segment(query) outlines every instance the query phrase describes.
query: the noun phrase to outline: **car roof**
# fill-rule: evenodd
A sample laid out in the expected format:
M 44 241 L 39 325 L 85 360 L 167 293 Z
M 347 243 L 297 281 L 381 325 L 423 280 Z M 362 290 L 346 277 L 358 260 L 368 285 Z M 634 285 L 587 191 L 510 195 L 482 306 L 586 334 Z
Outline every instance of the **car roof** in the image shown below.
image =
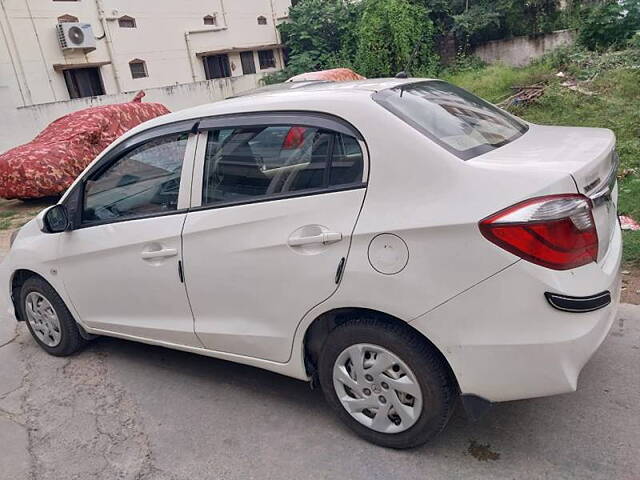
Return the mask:
M 435 80 L 426 78 L 378 78 L 343 82 L 315 81 L 287 82 L 260 88 L 242 93 L 224 100 L 213 102 L 167 114 L 142 124 L 131 131 L 129 136 L 147 129 L 171 123 L 218 115 L 255 112 L 260 111 L 261 101 L 268 102 L 270 106 L 269 110 L 274 110 L 281 100 L 283 108 L 291 108 L 291 100 L 298 98 L 302 110 L 306 100 L 313 98 L 331 100 L 338 96 L 347 94 L 352 98 L 358 95 L 368 99 L 372 93 L 402 85 L 424 81 Z

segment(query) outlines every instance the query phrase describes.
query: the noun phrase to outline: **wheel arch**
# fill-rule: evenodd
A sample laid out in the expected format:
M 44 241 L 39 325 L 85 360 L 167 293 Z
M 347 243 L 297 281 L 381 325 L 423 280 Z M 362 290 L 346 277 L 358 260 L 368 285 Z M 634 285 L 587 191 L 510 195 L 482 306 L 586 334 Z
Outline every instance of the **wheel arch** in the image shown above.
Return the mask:
M 19 304 L 20 289 L 29 278 L 38 277 L 51 285 L 42 275 L 32 270 L 26 269 L 18 269 L 14 271 L 11 277 L 11 300 L 14 308 L 15 316 L 18 321 L 26 321 L 22 316 L 21 309 L 19 308 Z
M 330 332 L 338 326 L 352 319 L 366 317 L 394 323 L 422 338 L 432 348 L 447 370 L 458 391 L 460 391 L 456 376 L 451 366 L 443 353 L 429 338 L 406 322 L 392 315 L 378 310 L 358 307 L 341 307 L 324 312 L 315 318 L 306 329 L 303 339 L 303 356 L 305 368 L 314 385 L 317 381 L 317 365 L 320 352 Z

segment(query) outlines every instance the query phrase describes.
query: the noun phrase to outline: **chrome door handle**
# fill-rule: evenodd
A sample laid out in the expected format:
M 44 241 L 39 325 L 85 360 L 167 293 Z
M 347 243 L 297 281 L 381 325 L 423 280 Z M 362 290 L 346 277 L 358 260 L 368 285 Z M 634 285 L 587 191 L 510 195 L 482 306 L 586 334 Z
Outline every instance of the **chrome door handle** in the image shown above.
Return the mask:
M 324 232 L 317 235 L 302 237 L 294 238 L 290 238 L 288 242 L 289 246 L 300 246 L 314 244 L 321 244 L 325 245 L 337 242 L 342 240 L 342 234 L 338 232 Z
M 178 253 L 177 249 L 171 248 L 164 248 L 166 249 L 154 250 L 144 250 L 141 254 L 142 259 L 149 259 L 162 258 L 176 256 Z

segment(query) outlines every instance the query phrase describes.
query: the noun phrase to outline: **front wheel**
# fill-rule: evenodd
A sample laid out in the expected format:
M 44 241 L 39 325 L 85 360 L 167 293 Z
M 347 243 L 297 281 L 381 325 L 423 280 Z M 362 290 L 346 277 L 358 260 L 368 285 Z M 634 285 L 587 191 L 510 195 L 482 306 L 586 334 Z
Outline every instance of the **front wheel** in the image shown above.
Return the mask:
M 63 301 L 50 284 L 38 277 L 31 277 L 25 281 L 20 291 L 19 308 L 30 332 L 40 347 L 48 353 L 55 356 L 69 356 L 87 344 L 80 334 L 78 326 Z
M 439 433 L 447 423 L 452 413 L 456 397 L 456 389 L 452 378 L 443 362 L 428 342 L 406 327 L 375 319 L 359 319 L 349 321 L 333 330 L 329 335 L 321 353 L 319 363 L 319 379 L 326 399 L 339 416 L 351 429 L 370 442 L 390 448 L 409 448 L 421 445 Z

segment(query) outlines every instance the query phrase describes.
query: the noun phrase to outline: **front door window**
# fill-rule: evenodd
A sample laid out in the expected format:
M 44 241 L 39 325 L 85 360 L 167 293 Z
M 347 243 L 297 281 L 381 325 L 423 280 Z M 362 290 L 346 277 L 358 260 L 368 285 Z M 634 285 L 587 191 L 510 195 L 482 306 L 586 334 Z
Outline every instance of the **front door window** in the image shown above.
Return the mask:
M 119 159 L 105 171 L 88 181 L 85 186 L 85 198 L 82 216 L 84 222 L 99 222 L 169 212 L 177 209 L 178 195 L 182 168 L 188 137 L 187 132 L 154 139 L 134 149 Z

